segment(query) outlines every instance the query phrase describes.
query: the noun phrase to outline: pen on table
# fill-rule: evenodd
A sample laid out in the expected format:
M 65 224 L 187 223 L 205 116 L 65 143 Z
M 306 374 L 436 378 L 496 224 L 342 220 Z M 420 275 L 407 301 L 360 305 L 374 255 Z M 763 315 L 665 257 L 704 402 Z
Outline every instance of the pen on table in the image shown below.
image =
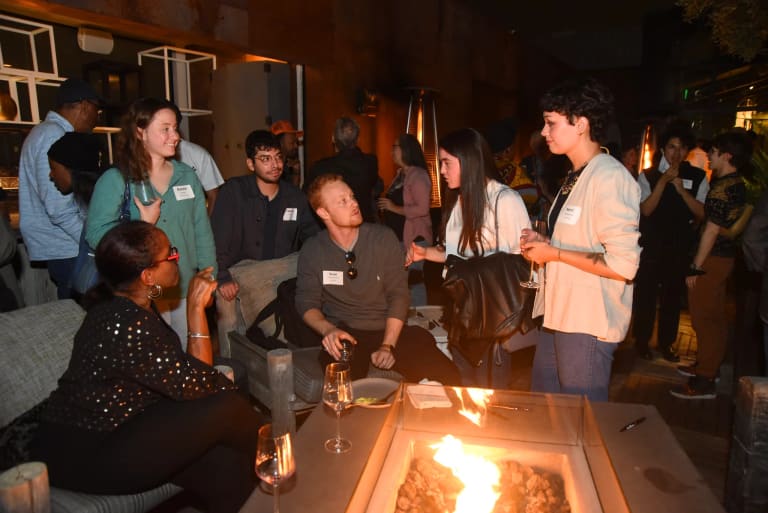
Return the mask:
M 633 429 L 646 420 L 646 418 L 644 417 L 640 417 L 636 419 L 625 425 L 618 431 L 623 432 Z

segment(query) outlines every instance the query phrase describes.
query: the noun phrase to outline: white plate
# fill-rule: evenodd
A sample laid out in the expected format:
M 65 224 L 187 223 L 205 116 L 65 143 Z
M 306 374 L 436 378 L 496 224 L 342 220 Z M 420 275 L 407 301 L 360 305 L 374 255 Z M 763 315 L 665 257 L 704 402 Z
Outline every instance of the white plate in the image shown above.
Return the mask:
M 357 406 L 368 408 L 386 408 L 391 404 L 394 398 L 394 394 L 390 395 L 393 392 L 399 387 L 400 382 L 382 378 L 363 378 L 352 382 L 353 398 L 357 399 L 361 397 L 375 398 L 377 400 L 382 400 L 389 395 L 386 404 L 376 404 L 354 403 Z

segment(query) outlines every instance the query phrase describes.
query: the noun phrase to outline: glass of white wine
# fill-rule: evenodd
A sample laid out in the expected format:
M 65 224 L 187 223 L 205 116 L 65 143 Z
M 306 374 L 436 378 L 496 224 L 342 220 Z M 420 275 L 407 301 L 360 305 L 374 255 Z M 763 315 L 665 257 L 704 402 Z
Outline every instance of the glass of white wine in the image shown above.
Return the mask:
M 536 263 L 531 259 L 530 278 L 526 281 L 521 281 L 520 284 L 523 287 L 533 289 L 538 289 L 540 285 L 536 278 L 536 276 L 534 272 Z M 542 235 L 546 235 L 547 231 L 547 226 L 546 221 L 540 220 L 533 220 L 532 223 L 532 229 L 536 232 Z
M 265 424 L 259 428 L 256 461 L 256 473 L 258 477 L 273 487 L 273 513 L 279 513 L 279 486 L 282 481 L 292 476 L 295 472 L 295 463 L 291 436 L 289 431 L 282 434 L 273 432 L 273 424 Z
M 353 398 L 350 374 L 350 365 L 347 363 L 332 363 L 326 366 L 323 387 L 323 402 L 333 410 L 336 414 L 336 437 L 329 439 L 325 442 L 325 447 L 327 451 L 338 454 L 348 452 L 351 448 L 351 442 L 341 437 L 340 430 L 340 416 L 343 411 L 352 404 Z

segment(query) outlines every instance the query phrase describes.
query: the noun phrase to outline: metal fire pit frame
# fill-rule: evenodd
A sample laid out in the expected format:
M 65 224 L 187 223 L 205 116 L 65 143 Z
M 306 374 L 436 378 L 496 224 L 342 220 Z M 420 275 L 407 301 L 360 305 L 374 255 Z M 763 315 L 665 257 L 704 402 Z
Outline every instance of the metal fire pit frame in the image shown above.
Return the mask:
M 407 397 L 407 384 L 403 384 L 395 402 L 383 424 L 348 506 L 346 513 L 363 513 L 369 511 L 384 512 L 381 505 L 391 505 L 410 459 L 408 449 L 417 440 L 437 441 L 446 434 L 451 434 L 469 444 L 511 449 L 510 459 L 515 459 L 514 450 L 537 451 L 548 454 L 566 456 L 569 460 L 567 465 L 576 476 L 563 475 L 564 479 L 575 478 L 570 485 L 580 487 L 578 501 L 582 507 L 573 511 L 593 511 L 599 506 L 604 512 L 619 513 L 630 512 L 601 437 L 590 403 L 581 397 L 506 391 L 495 391 L 490 402 L 491 406 L 482 414 L 479 427 L 458 413 L 462 406 L 469 407 L 471 403 L 465 389 L 445 387 L 452 404 L 452 408 L 416 409 Z

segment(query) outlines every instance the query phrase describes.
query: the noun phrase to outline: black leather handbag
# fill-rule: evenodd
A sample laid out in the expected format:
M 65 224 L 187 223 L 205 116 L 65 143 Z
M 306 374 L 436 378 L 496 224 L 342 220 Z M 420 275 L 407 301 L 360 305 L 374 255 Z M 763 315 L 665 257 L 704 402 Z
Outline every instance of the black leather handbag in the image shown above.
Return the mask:
M 491 344 L 504 341 L 519 331 L 525 333 L 540 326 L 541 322 L 532 318 L 533 305 L 536 291 L 520 286 L 520 282 L 529 279 L 530 265 L 521 255 L 497 252 L 487 256 L 464 259 L 450 254 L 446 260 L 446 275 L 442 287 L 449 299 L 444 311 L 444 324 L 447 328 L 449 344 L 457 347 L 474 366 L 486 357 Z M 498 220 L 496 228 L 498 242 Z

